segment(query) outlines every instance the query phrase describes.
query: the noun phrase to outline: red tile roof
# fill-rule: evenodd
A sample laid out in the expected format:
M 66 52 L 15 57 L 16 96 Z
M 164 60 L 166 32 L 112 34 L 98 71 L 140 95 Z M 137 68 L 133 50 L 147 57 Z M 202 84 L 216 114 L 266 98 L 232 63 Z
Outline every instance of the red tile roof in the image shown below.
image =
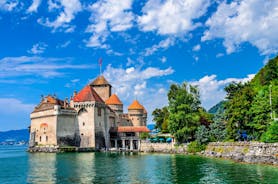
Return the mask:
M 150 132 L 150 130 L 145 126 L 118 126 L 120 127 L 115 127 L 112 129 L 110 130 L 113 132 Z
M 95 91 L 91 86 L 88 85 L 84 87 L 78 94 L 73 97 L 73 101 L 76 102 L 81 102 L 92 101 L 104 103 L 104 102 L 101 98 Z
M 132 104 L 128 107 L 128 110 L 144 110 L 144 107 L 136 100 L 134 100 Z
M 122 105 L 123 104 L 120 100 L 116 94 L 113 94 L 104 102 L 108 105 Z

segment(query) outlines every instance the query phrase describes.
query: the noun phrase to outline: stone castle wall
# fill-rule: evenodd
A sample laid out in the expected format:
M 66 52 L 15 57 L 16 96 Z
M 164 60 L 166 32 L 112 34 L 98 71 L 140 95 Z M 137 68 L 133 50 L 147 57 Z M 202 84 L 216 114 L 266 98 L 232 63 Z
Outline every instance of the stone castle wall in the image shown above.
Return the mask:
M 230 159 L 241 162 L 254 163 L 258 163 L 271 164 L 278 165 L 278 143 L 270 143 L 248 142 L 215 142 L 213 143 L 209 143 L 204 153 L 205 156 Z

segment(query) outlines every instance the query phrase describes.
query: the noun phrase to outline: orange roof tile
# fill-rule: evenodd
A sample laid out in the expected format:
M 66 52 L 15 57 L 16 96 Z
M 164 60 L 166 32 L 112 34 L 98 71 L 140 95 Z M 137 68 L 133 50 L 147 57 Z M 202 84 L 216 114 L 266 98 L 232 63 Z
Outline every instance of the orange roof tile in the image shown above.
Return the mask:
M 79 102 L 92 101 L 100 102 L 104 103 L 104 102 L 101 98 L 95 91 L 91 86 L 88 85 L 84 87 L 78 94 L 73 97 L 73 101 L 75 102 Z
M 128 107 L 128 110 L 144 110 L 144 107 L 136 100 L 134 100 L 132 104 Z
M 150 130 L 145 126 L 121 126 L 117 127 L 112 127 L 114 128 L 110 130 L 113 132 L 150 132 Z
M 89 84 L 93 86 L 100 85 L 110 85 L 106 79 L 105 79 L 103 75 L 101 75 L 97 77 L 94 81 Z
M 108 105 L 122 105 L 123 104 L 120 100 L 116 94 L 113 94 L 104 102 Z

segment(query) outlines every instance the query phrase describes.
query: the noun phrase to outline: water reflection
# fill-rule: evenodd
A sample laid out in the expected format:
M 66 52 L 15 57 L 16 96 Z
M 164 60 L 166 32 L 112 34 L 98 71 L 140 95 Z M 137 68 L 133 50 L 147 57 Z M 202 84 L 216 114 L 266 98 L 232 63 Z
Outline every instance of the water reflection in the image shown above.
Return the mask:
M 156 154 L 140 154 L 118 153 L 65 153 L 61 154 L 39 153 L 34 154 L 28 154 L 28 164 L 26 166 L 28 170 L 26 182 L 39 184 L 44 183 L 50 184 L 55 183 L 63 184 L 74 183 L 82 184 L 91 183 L 136 183 L 140 184 L 151 183 L 213 183 L 217 184 L 234 183 L 278 183 L 278 169 L 276 168 L 257 165 L 239 164 L 233 162 L 213 159 L 208 159 L 195 156 Z
M 56 169 L 57 171 L 56 164 L 56 157 L 57 157 L 55 153 L 37 153 L 35 154 L 28 154 L 28 170 L 27 183 L 38 183 L 36 184 L 45 183 L 52 184 L 56 183 Z

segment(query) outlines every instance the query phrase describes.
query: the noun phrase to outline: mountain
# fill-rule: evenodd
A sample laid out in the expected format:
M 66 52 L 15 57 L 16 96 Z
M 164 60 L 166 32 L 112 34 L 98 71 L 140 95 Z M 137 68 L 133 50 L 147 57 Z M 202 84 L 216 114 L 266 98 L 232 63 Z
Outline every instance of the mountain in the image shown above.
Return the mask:
M 1 142 L 12 141 L 16 142 L 23 141 L 28 141 L 29 139 L 29 133 L 28 129 L 22 129 L 20 130 L 13 130 L 2 132 L 0 132 L 0 144 Z
M 208 110 L 208 113 L 213 114 L 219 113 L 224 111 L 224 107 L 225 101 L 223 101 L 225 100 L 221 101 L 212 107 Z

